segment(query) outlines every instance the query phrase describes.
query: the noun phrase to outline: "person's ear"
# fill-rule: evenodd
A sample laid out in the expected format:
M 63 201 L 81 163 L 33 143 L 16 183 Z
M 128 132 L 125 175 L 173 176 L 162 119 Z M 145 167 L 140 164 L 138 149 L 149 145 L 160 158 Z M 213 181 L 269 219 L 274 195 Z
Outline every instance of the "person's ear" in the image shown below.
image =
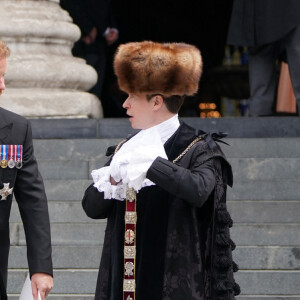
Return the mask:
M 163 105 L 164 101 L 161 95 L 155 95 L 155 97 L 153 97 L 153 107 L 154 111 L 156 111 L 160 110 L 161 106 Z

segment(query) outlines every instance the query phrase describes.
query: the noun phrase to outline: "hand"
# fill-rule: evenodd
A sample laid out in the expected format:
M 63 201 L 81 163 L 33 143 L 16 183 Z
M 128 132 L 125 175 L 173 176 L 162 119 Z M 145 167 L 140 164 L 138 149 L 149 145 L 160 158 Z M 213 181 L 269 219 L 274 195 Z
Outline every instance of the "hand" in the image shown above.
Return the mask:
M 122 181 L 119 182 L 116 182 L 112 176 L 110 176 L 110 181 L 111 185 L 116 185 Z
M 53 279 L 51 275 L 44 273 L 34 273 L 31 278 L 31 282 L 32 292 L 34 300 L 38 300 L 38 291 L 39 291 L 41 298 L 41 300 L 44 300 L 48 295 L 50 291 L 53 287 Z
M 118 30 L 115 28 L 109 28 L 109 30 L 107 34 L 105 36 L 106 41 L 107 45 L 111 45 L 116 42 L 116 41 L 118 38 Z
M 87 45 L 89 45 L 95 42 L 96 39 L 98 34 L 97 29 L 98 28 L 94 27 L 93 28 L 89 34 L 83 37 L 82 38 L 83 42 Z

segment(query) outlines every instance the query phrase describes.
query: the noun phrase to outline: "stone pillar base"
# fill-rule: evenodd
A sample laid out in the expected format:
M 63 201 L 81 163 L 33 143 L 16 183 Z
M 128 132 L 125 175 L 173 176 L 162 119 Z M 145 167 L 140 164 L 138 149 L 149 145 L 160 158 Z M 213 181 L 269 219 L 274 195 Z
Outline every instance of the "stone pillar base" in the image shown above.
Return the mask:
M 28 118 L 44 117 L 61 118 L 100 118 L 103 116 L 101 103 L 99 99 L 92 94 L 75 90 L 69 90 L 33 88 L 28 89 L 22 88 L 19 89 L 15 88 L 9 88 L 2 93 L 0 100 L 0 106 Z
M 72 56 L 71 50 L 75 41 L 80 38 L 80 30 L 73 22 L 68 13 L 61 8 L 58 0 L 0 0 L 0 39 L 6 42 L 11 50 L 11 54 L 7 61 L 6 89 L 0 99 L 0 105 L 4 108 L 15 112 L 26 117 L 35 118 L 42 118 L 55 117 L 62 118 L 66 117 L 79 118 L 99 118 L 103 116 L 100 100 L 95 96 L 87 92 L 97 81 L 97 72 L 83 60 Z

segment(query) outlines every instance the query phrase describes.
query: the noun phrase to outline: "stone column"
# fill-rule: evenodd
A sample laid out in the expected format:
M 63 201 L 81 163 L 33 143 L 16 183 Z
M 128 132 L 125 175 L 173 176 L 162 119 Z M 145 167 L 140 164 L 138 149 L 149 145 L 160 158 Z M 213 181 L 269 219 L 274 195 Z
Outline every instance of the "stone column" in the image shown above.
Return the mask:
M 95 83 L 97 79 L 97 72 L 83 60 L 72 56 L 71 50 L 74 42 L 80 38 L 80 29 L 73 24 L 69 14 L 60 7 L 59 0 L 0 0 L 0 38 L 7 43 L 11 50 L 11 54 L 7 62 L 6 89 L 0 99 L 0 106 L 27 117 L 38 117 L 66 118 L 89 117 L 97 118 L 102 117 L 102 109 L 100 100 L 95 96 L 87 92 Z

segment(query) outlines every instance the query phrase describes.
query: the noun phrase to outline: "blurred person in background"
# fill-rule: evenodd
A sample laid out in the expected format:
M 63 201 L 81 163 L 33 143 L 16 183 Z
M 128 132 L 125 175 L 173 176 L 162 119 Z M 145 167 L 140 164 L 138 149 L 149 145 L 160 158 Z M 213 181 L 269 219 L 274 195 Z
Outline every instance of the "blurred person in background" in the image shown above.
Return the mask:
M 246 0 L 235 0 L 232 12 L 228 35 L 228 44 L 240 46 L 249 46 L 249 69 L 250 99 L 249 103 L 251 116 L 269 116 L 274 114 L 275 108 L 275 101 L 277 89 L 278 77 L 276 62 L 281 56 L 285 56 L 288 64 L 291 79 L 299 110 L 300 100 L 300 0 L 254 0 L 250 1 Z

